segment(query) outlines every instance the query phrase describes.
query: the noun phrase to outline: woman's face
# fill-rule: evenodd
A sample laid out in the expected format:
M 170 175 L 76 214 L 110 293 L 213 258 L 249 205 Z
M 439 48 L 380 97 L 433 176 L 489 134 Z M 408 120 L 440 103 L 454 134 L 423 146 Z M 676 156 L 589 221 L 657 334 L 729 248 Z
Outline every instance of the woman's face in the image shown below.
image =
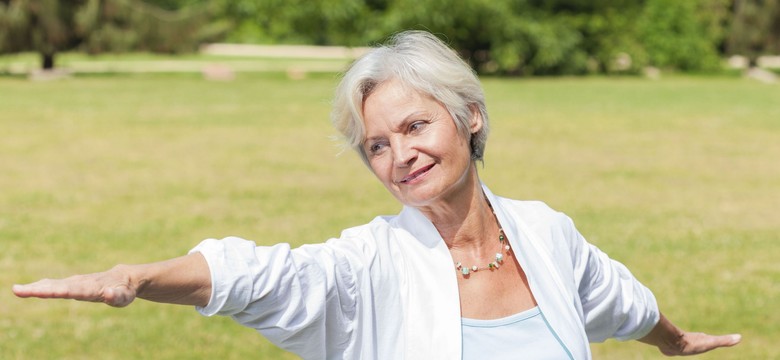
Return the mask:
M 363 148 L 373 172 L 390 192 L 403 204 L 420 208 L 434 205 L 439 201 L 446 201 L 469 185 L 469 176 L 473 164 L 470 153 L 469 141 L 459 133 L 453 119 L 445 107 L 431 97 L 405 87 L 399 82 L 392 80 L 379 85 L 364 101 L 363 112 L 366 133 Z M 470 125 L 472 133 L 478 131 L 482 124 L 480 117 L 475 114 Z

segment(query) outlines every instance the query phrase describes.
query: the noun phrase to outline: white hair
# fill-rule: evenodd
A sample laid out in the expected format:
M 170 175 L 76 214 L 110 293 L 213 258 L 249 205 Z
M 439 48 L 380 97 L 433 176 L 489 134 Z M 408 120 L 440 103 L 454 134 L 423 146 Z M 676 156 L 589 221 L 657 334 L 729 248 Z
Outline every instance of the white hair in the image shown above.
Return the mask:
M 410 88 L 432 97 L 443 105 L 451 115 L 460 134 L 466 138 L 470 138 L 471 154 L 473 160 L 483 160 L 484 150 L 489 132 L 487 111 L 482 87 L 473 69 L 453 50 L 432 34 L 422 31 L 406 31 L 394 35 L 387 44 L 376 47 L 355 61 L 344 74 L 336 90 L 331 117 L 334 126 L 343 135 L 345 142 L 359 154 L 364 162 L 369 164 L 362 145 L 365 135 L 363 112 L 364 101 L 379 85 L 390 80 L 395 80 Z M 469 129 L 469 124 L 476 111 L 481 116 L 483 124 L 480 130 L 471 135 Z

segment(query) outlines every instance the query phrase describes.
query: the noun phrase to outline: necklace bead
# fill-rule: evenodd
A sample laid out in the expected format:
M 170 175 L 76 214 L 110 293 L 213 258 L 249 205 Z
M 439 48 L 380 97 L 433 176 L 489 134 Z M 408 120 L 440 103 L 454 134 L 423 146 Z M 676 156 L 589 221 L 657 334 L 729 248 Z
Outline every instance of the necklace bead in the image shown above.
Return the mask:
M 455 266 L 456 270 L 460 270 L 460 271 L 463 276 L 467 276 L 474 272 L 484 269 L 491 270 L 498 270 L 503 263 L 505 258 L 505 254 L 501 252 L 497 252 L 493 261 L 489 263 L 484 267 L 480 267 L 476 265 L 472 265 L 471 267 L 465 266 L 460 262 L 456 262 Z M 510 245 L 505 243 L 506 238 L 504 234 L 503 229 L 499 228 L 499 242 L 501 245 L 500 249 L 504 252 L 508 253 L 511 248 Z
M 464 277 L 469 276 L 472 272 L 476 272 L 481 269 L 496 270 L 503 264 L 504 258 L 504 252 L 508 255 L 511 249 L 510 245 L 506 241 L 506 237 L 504 232 L 500 225 L 500 224 L 491 204 L 488 201 L 488 205 L 499 228 L 499 234 L 498 238 L 500 246 L 499 251 L 495 255 L 495 259 L 484 267 L 480 267 L 476 265 L 470 266 L 472 267 L 465 266 L 460 262 L 456 262 L 455 265 L 456 270 L 459 270 Z

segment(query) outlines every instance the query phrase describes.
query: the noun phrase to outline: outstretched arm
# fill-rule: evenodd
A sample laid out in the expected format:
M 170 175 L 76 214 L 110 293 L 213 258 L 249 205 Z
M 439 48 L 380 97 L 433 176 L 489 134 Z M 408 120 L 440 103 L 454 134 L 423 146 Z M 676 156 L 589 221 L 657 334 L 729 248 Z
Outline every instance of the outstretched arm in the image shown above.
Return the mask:
M 118 265 L 107 271 L 83 275 L 77 275 L 62 279 L 45 279 L 26 285 L 13 285 L 13 291 L 17 296 L 25 298 L 31 297 L 44 298 L 73 299 L 82 301 L 101 302 L 116 307 L 123 307 L 129 305 L 136 298 L 165 303 L 204 306 L 208 304 L 211 292 L 211 279 L 209 269 L 204 257 L 199 252 L 181 257 L 156 263 L 137 265 Z
M 706 352 L 721 347 L 728 347 L 733 346 L 739 343 L 741 339 L 740 335 L 736 334 L 715 336 L 702 333 L 687 332 L 678 328 L 661 314 L 658 324 L 653 328 L 649 334 L 638 340 L 651 345 L 657 346 L 662 353 L 667 356 L 690 355 L 694 355 Z

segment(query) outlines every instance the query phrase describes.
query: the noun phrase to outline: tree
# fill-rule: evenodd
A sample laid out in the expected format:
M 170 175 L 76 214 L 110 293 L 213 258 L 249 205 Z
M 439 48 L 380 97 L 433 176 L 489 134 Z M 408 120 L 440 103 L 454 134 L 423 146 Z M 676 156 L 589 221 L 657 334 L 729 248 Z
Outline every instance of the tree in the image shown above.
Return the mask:
M 642 14 L 638 20 L 639 39 L 647 51 L 651 64 L 658 67 L 673 68 L 684 70 L 709 70 L 717 67 L 719 60 L 716 46 L 712 36 L 708 35 L 705 24 L 702 20 L 696 1 L 660 0 L 649 0 L 646 4 Z
M 363 45 L 370 37 L 372 19 L 379 16 L 375 10 L 373 1 L 355 0 L 221 0 L 216 2 L 220 15 L 232 22 L 233 28 L 228 37 L 229 41 L 245 43 L 299 43 L 317 45 Z
M 362 46 L 382 41 L 388 35 L 406 29 L 424 29 L 439 36 L 462 54 L 480 73 L 530 75 L 600 73 L 638 73 L 647 65 L 684 70 L 704 70 L 716 67 L 723 51 L 748 55 L 753 59 L 759 54 L 780 49 L 780 0 L 424 0 L 52 0 L 0 0 L 0 53 L 33 50 L 42 54 L 44 66 L 52 66 L 55 52 L 72 49 L 91 52 L 138 50 L 175 53 L 195 49 L 198 43 L 225 33 L 227 40 L 232 42 Z
M 205 6 L 187 8 L 176 11 L 167 11 L 137 0 L 0 0 L 0 53 L 9 53 L 33 50 L 41 55 L 43 69 L 52 69 L 55 64 L 55 55 L 59 52 L 75 49 L 85 50 L 90 53 L 136 50 L 175 53 L 195 50 L 200 42 L 219 33 L 222 29 L 205 26 L 210 17 L 211 9 Z
M 0 28 L 3 36 L 0 37 L 0 52 L 15 52 L 29 50 L 37 51 L 42 56 L 42 65 L 45 70 L 54 67 L 54 53 L 74 46 L 78 39 L 74 30 L 73 22 L 75 10 L 86 1 L 28 0 L 5 0 L 0 3 Z
M 469 60 L 474 68 L 483 73 L 516 74 L 584 73 L 587 56 L 581 49 L 582 37 L 566 16 L 552 16 L 551 12 L 529 2 L 504 0 L 485 1 L 481 0 L 396 0 L 389 2 L 386 16 L 381 24 L 388 33 L 402 29 L 424 29 L 440 36 Z
M 322 45 L 364 45 L 382 41 L 387 36 L 405 29 L 422 29 L 436 34 L 467 58 L 475 69 L 483 73 L 521 75 L 576 74 L 599 72 L 610 73 L 639 73 L 647 64 L 687 70 L 702 69 L 717 63 L 716 55 L 723 41 L 730 0 L 692 0 L 688 1 L 652 0 L 305 0 L 216 0 L 220 8 L 220 14 L 236 26 L 227 37 L 231 41 L 254 43 L 296 43 Z M 153 0 L 159 2 L 191 2 L 200 0 Z
M 751 67 L 756 65 L 758 56 L 768 53 L 780 51 L 780 0 L 735 0 L 733 20 L 727 41 L 727 53 L 734 55 L 742 55 L 747 57 Z

